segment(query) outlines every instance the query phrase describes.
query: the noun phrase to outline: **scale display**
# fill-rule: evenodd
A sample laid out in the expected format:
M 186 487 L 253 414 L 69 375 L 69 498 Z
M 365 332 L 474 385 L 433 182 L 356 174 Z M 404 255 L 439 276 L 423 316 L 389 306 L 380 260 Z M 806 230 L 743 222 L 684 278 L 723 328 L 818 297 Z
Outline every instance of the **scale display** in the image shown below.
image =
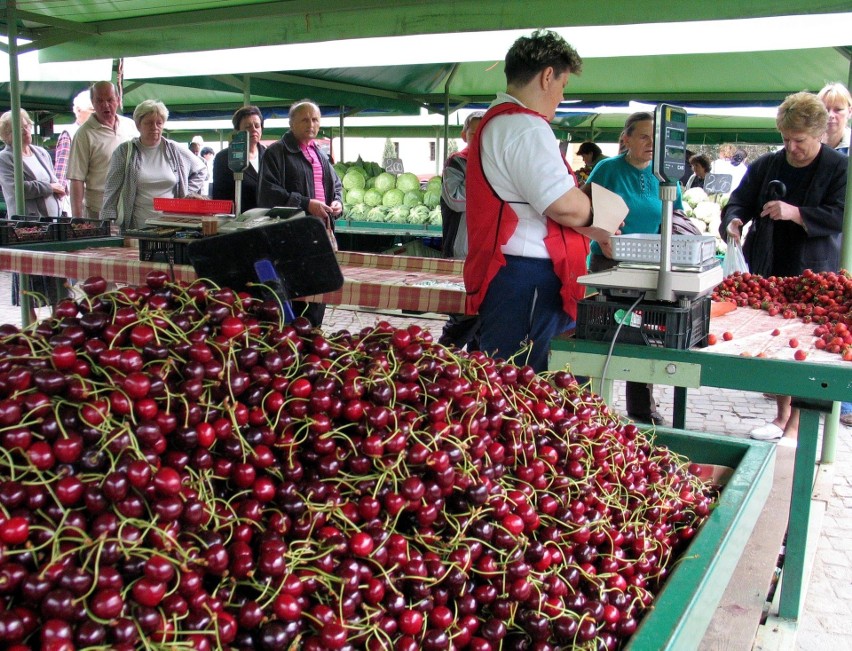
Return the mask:
M 242 173 L 247 169 L 249 164 L 248 157 L 248 143 L 249 135 L 247 131 L 239 131 L 234 135 L 228 148 L 228 166 L 231 171 L 235 173 Z
M 653 171 L 656 177 L 664 184 L 675 184 L 685 173 L 686 155 L 687 114 L 685 109 L 664 103 L 657 106 L 655 113 L 655 142 L 653 162 Z

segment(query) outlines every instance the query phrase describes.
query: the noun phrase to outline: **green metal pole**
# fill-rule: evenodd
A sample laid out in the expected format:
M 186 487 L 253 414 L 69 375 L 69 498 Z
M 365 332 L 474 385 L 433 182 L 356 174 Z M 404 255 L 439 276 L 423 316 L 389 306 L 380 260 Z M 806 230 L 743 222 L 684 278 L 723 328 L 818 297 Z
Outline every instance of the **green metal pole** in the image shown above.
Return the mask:
M 843 224 L 842 229 L 841 268 L 852 271 L 852 165 L 847 170 L 847 180 Z M 834 403 L 830 412 L 826 414 L 822 447 L 820 457 L 821 463 L 834 463 L 836 454 L 836 442 L 839 430 L 840 403 Z M 847 83 L 847 88 L 852 88 L 852 62 L 850 68 Z
M 25 214 L 25 197 L 23 181 L 22 145 L 21 119 L 20 112 L 21 111 L 17 51 L 17 26 L 16 5 L 15 1 L 9 1 L 7 10 L 8 30 L 8 50 L 10 81 L 10 103 L 13 141 L 14 165 L 15 199 L 18 214 Z
M 803 595 L 803 582 L 807 552 L 808 534 L 811 506 L 811 495 L 814 483 L 814 466 L 816 455 L 816 441 L 819 429 L 819 413 L 809 409 L 802 409 L 800 415 L 799 440 L 795 456 L 794 470 L 787 533 L 786 556 L 783 569 L 779 614 L 781 618 L 795 620 L 799 617 Z

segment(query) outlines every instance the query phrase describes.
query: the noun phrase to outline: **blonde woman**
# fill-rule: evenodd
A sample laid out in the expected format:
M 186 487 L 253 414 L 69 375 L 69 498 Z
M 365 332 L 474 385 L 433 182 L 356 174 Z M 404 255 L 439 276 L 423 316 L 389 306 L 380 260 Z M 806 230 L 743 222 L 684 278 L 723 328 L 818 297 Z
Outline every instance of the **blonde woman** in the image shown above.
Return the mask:
M 32 144 L 33 122 L 27 112 L 21 109 L 20 115 L 21 129 L 21 149 L 23 168 L 24 206 L 18 206 L 15 190 L 12 111 L 7 111 L 0 118 L 0 137 L 6 146 L 0 153 L 0 185 L 6 204 L 8 217 L 56 217 L 62 214 L 61 202 L 65 195 L 65 186 L 57 179 L 50 155 L 46 150 Z M 54 304 L 64 297 L 57 289 L 57 285 L 54 279 L 41 276 L 31 276 L 30 290 L 36 294 L 46 296 L 50 304 Z M 12 305 L 19 305 L 18 281 L 16 276 L 12 284 Z M 31 321 L 35 319 L 35 312 L 30 312 Z
M 205 161 L 180 144 L 162 136 L 169 112 L 163 103 L 155 100 L 146 100 L 139 104 L 134 111 L 133 118 L 140 135 L 132 140 L 119 145 L 112 155 L 107 176 L 103 209 L 100 218 L 116 221 L 121 232 L 131 229 L 142 228 L 150 217 L 154 215 L 153 198 L 183 198 L 191 195 L 200 196 L 206 180 L 207 172 Z

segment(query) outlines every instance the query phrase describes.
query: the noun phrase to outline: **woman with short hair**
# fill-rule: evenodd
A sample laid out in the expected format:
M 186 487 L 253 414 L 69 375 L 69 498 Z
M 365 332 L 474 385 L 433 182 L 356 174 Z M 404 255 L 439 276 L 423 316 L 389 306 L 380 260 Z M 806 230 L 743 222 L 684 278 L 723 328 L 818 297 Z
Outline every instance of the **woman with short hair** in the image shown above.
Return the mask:
M 0 185 L 6 205 L 8 217 L 56 217 L 62 214 L 61 202 L 65 195 L 65 186 L 57 178 L 50 155 L 45 149 L 32 144 L 33 121 L 25 110 L 20 109 L 21 149 L 23 167 L 24 205 L 18 207 L 15 189 L 12 111 L 6 111 L 0 118 L 0 138 L 6 146 L 0 153 Z M 30 291 L 37 295 L 46 296 L 49 303 L 53 306 L 68 293 L 60 291 L 54 279 L 43 276 L 30 276 Z M 12 286 L 12 305 L 20 305 L 18 274 L 14 274 Z M 35 318 L 35 314 L 32 310 L 29 316 L 32 322 Z
M 136 107 L 132 117 L 141 136 L 118 146 L 111 157 L 106 183 L 102 218 L 116 221 L 121 232 L 144 227 L 148 219 L 154 216 L 153 198 L 184 198 L 192 195 L 200 197 L 206 177 L 206 165 L 204 161 L 179 143 L 163 137 L 162 132 L 169 113 L 164 104 L 156 100 L 145 100 Z
M 693 188 L 703 188 L 706 176 L 710 171 L 711 164 L 708 158 L 701 154 L 697 154 L 690 157 L 689 162 L 693 172 L 689 178 L 685 186 L 686 190 Z
M 828 126 L 828 112 L 816 94 L 801 92 L 787 97 L 777 111 L 776 126 L 781 134 L 784 146 L 781 150 L 763 155 L 749 167 L 740 186 L 732 193 L 720 227 L 720 234 L 739 241 L 744 224 L 752 223 L 742 247 L 751 272 L 764 276 L 799 276 L 807 269 L 818 272 L 839 270 L 848 158 L 822 142 Z M 752 431 L 751 437 L 762 440 L 797 439 L 798 410 L 792 410 L 790 397 L 778 396 L 775 421 Z
M 248 131 L 248 166 L 243 175 L 241 186 L 241 194 L 240 211 L 245 212 L 258 206 L 257 199 L 257 189 L 259 181 L 260 162 L 266 149 L 260 142 L 263 133 L 264 119 L 261 110 L 256 106 L 249 105 L 240 107 L 233 115 L 232 122 L 235 132 Z M 216 155 L 213 162 L 213 169 L 211 195 L 212 199 L 235 201 L 235 185 L 234 174 L 228 164 L 229 148 L 225 148 Z

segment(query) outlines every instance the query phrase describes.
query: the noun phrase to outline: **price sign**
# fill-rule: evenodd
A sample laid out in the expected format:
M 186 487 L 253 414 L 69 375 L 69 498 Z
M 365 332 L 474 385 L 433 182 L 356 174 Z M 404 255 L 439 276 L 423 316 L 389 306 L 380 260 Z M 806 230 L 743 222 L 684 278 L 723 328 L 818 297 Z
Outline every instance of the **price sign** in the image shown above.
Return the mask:
M 732 175 L 728 174 L 718 174 L 708 173 L 705 177 L 703 188 L 707 194 L 722 193 L 723 194 L 731 192 L 732 180 Z
M 385 158 L 383 166 L 388 173 L 396 174 L 400 174 L 404 173 L 404 169 L 403 164 L 401 159 L 397 158 Z

